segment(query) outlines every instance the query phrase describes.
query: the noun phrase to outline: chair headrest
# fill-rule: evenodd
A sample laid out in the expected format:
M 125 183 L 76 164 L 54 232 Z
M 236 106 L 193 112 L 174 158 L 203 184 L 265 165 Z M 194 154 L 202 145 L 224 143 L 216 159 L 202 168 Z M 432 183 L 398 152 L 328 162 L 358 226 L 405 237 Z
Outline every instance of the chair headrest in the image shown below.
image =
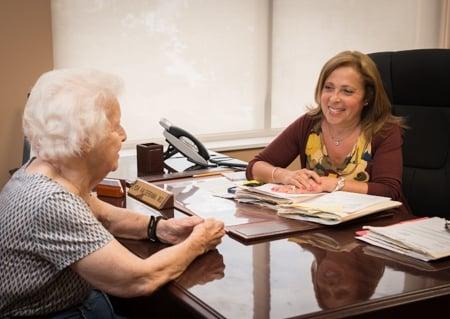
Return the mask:
M 376 63 L 380 72 L 384 85 L 392 104 L 403 105 L 418 105 L 440 107 L 450 107 L 450 93 L 448 95 L 450 79 L 450 49 L 418 49 L 416 50 L 410 50 L 391 52 L 381 52 L 368 54 Z

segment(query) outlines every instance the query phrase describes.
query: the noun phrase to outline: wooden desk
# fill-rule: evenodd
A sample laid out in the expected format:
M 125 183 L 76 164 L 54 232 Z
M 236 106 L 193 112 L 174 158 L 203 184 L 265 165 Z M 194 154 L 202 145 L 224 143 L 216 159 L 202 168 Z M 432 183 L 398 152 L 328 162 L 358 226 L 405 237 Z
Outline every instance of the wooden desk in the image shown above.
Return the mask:
M 354 232 L 362 227 L 359 222 L 335 227 L 309 230 L 285 238 L 263 241 L 252 244 L 244 244 L 226 235 L 216 250 L 198 258 L 180 278 L 164 287 L 154 296 L 126 300 L 116 298 L 112 300 L 120 312 L 134 318 L 148 315 L 163 317 L 174 314 L 179 317 L 272 318 L 296 317 L 301 318 L 336 318 L 351 317 L 384 318 L 407 314 L 417 316 L 448 313 L 448 303 L 450 299 L 450 260 L 426 263 L 377 249 L 354 239 Z M 159 248 L 147 242 L 123 241 L 124 245 L 141 257 L 146 257 Z M 393 216 L 372 221 L 371 225 L 387 225 L 412 216 Z M 137 205 L 136 209 L 142 209 L 131 199 L 127 199 L 128 205 Z M 165 213 L 182 216 L 177 209 Z

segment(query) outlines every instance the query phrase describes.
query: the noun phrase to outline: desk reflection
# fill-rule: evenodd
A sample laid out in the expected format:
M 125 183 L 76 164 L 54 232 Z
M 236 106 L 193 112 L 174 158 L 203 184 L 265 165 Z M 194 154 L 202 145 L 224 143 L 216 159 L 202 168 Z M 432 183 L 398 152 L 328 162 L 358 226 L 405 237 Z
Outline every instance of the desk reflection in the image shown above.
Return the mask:
M 168 185 L 166 186 L 166 190 L 171 192 L 175 194 L 176 198 L 176 200 L 182 203 L 187 201 L 191 196 L 195 195 L 196 192 L 200 190 L 200 188 L 194 185 L 188 184 L 189 185 L 181 184 L 181 186 L 179 185 L 176 186 L 172 185 Z
M 226 226 L 244 224 L 252 222 L 262 221 L 276 217 L 276 215 L 272 210 L 268 215 L 267 210 L 256 208 L 252 205 L 240 206 L 233 200 L 222 198 L 214 195 L 226 193 L 228 188 L 236 185 L 222 177 L 212 177 L 203 179 L 184 181 L 168 181 L 159 183 L 158 186 L 168 191 L 172 192 L 175 196 L 176 202 L 180 204 L 184 210 L 204 218 L 215 218 L 223 221 Z
M 450 297 L 450 260 L 433 263 L 420 263 L 364 244 L 354 239 L 354 232 L 369 222 L 363 220 L 334 227 L 300 229 L 301 233 L 292 237 L 276 236 L 255 241 L 240 242 L 226 235 L 217 250 L 198 258 L 175 283 L 170 283 L 153 296 L 128 299 L 120 298 L 114 299 L 130 317 L 181 318 L 201 317 L 238 318 L 283 318 L 292 317 L 313 318 L 362 316 L 366 314 L 372 318 L 417 317 L 446 311 Z M 176 199 L 193 211 L 223 220 L 229 225 L 248 223 L 250 227 L 261 225 L 270 230 L 284 222 L 270 224 L 263 221 L 278 219 L 274 212 L 254 206 L 237 204 L 228 200 L 210 195 L 225 191 L 229 186 L 224 178 L 216 177 L 182 179 L 157 183 L 178 195 Z M 141 258 L 145 258 L 164 246 L 144 241 L 120 240 L 123 244 Z M 383 226 L 413 217 L 394 215 L 370 220 L 369 225 Z M 126 202 L 127 207 L 150 214 L 160 214 L 154 209 L 127 197 Z M 162 213 L 176 218 L 184 216 L 177 208 Z M 135 178 L 136 174 L 131 172 L 131 177 L 122 174 L 118 177 Z M 130 161 L 135 172 L 136 164 L 135 159 Z
M 193 287 L 197 285 L 203 285 L 209 282 L 220 279 L 224 277 L 225 264 L 224 263 L 223 257 L 217 250 L 213 250 L 204 255 L 199 257 L 189 266 L 188 270 L 181 275 L 176 281 L 177 283 L 181 285 L 185 288 L 189 288 Z
M 373 294 L 378 283 L 384 272 L 384 265 L 373 258 L 365 256 L 359 248 L 349 253 L 345 252 L 344 253 L 317 251 L 311 246 L 311 249 L 316 259 L 311 267 L 314 288 L 319 305 L 323 309 L 330 309 L 339 307 L 370 299 Z
M 314 290 L 319 306 L 323 309 L 333 309 L 363 301 L 369 300 L 373 294 L 384 272 L 385 267 L 383 262 L 373 257 L 366 255 L 363 251 L 361 245 L 355 242 L 351 232 L 350 237 L 338 239 L 319 232 L 290 238 L 290 241 L 296 242 L 304 249 L 312 253 L 314 257 L 311 267 L 311 276 L 313 283 Z

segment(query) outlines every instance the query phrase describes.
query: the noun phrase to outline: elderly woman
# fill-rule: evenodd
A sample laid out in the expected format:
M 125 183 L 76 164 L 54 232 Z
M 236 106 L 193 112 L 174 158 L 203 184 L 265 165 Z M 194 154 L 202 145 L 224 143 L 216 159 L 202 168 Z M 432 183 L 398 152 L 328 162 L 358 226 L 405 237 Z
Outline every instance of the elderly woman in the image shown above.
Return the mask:
M 408 208 L 402 190 L 402 134 L 403 120 L 391 114 L 391 105 L 383 86 L 377 67 L 368 55 L 355 51 L 344 51 L 331 58 L 322 69 L 316 86 L 315 97 L 317 105 L 306 114 L 300 117 L 284 130 L 278 137 L 250 162 L 247 168 L 247 178 L 288 185 L 289 192 L 330 192 L 338 190 L 384 196 L 403 202 L 402 210 L 407 212 Z M 301 170 L 289 170 L 285 168 L 299 155 Z
M 113 317 L 114 313 L 104 292 L 114 295 L 128 297 L 150 294 L 162 285 L 179 276 L 194 259 L 219 244 L 224 233 L 223 223 L 212 219 L 204 220 L 198 217 L 164 220 L 150 223 L 150 217 L 125 209 L 112 206 L 91 195 L 91 189 L 110 172 L 117 168 L 120 145 L 127 137 L 120 123 L 121 114 L 117 97 L 121 85 L 115 77 L 97 71 L 75 70 L 55 70 L 42 75 L 31 91 L 23 116 L 24 132 L 29 141 L 36 156 L 13 175 L 0 194 L 0 316 L 23 316 L 38 315 L 48 317 Z M 145 259 L 138 258 L 121 245 L 113 236 L 135 239 L 146 239 L 153 231 L 161 242 L 176 244 Z

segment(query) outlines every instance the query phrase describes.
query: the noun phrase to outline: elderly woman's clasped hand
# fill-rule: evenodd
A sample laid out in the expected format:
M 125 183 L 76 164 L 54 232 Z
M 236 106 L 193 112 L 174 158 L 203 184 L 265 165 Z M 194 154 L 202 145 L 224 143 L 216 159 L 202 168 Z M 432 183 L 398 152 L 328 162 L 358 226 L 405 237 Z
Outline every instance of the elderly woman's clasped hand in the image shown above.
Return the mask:
M 157 232 L 157 236 L 161 242 L 172 244 L 176 244 L 181 242 L 191 235 L 193 240 L 198 242 L 204 246 L 204 252 L 208 251 L 216 247 L 221 241 L 222 236 L 225 234 L 223 222 L 212 219 L 203 219 L 197 216 L 192 216 L 178 219 L 161 220 L 158 225 Z
M 212 219 L 206 219 L 204 222 L 197 225 L 193 228 L 191 236 L 192 238 L 202 244 L 203 252 L 207 252 L 213 249 L 220 243 L 222 238 L 225 233 L 224 226 L 223 222 Z

